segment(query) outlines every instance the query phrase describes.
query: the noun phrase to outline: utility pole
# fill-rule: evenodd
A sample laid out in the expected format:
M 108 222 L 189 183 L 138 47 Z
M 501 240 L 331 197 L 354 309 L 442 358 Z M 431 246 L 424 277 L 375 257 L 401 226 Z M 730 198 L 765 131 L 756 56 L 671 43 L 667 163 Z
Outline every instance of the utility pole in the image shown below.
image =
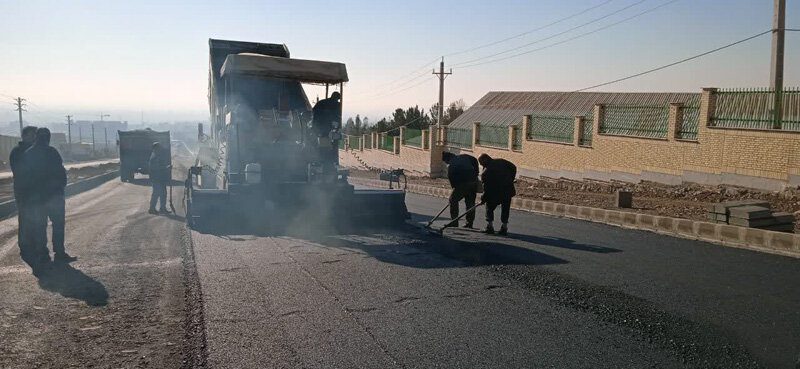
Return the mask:
M 782 124 L 782 100 L 784 72 L 784 51 L 785 29 L 785 16 L 786 0 L 774 0 L 774 12 L 772 34 L 772 45 L 770 83 L 771 88 L 774 92 L 774 118 L 773 129 L 780 129 Z
M 19 97 L 16 99 L 16 103 L 17 107 L 16 109 L 18 112 L 19 119 L 20 133 L 20 137 L 22 137 L 23 123 L 23 119 L 22 112 L 27 110 L 24 109 L 25 104 L 24 103 L 25 99 Z
M 95 154 L 95 133 L 94 124 L 91 124 L 92 142 L 92 156 L 96 155 Z M 101 117 L 102 119 L 102 114 Z
M 108 153 L 108 140 L 107 131 L 107 127 L 104 127 L 104 140 L 105 144 L 104 145 L 104 149 L 107 155 Z
M 447 76 L 452 74 L 452 69 L 448 72 L 444 72 L 444 62 L 442 57 L 440 64 L 440 69 L 438 73 L 434 70 L 432 74 L 436 75 L 439 79 L 439 109 L 437 123 L 436 127 L 441 129 L 441 123 L 443 118 L 444 106 L 444 81 Z
M 68 130 L 67 134 L 68 138 L 68 142 L 67 151 L 70 155 L 70 159 L 71 158 L 72 144 L 71 137 L 71 133 L 72 115 L 66 115 Z

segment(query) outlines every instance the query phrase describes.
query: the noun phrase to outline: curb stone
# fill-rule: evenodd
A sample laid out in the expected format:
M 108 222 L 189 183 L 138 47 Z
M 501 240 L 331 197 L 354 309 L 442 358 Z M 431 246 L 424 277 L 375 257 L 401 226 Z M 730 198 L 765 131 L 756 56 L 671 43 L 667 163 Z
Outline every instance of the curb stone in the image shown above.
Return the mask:
M 725 224 L 719 224 L 680 218 L 665 217 L 625 211 L 596 208 L 519 198 L 513 198 L 512 208 L 523 211 L 545 214 L 560 217 L 583 220 L 626 228 L 642 230 L 677 237 L 704 241 L 728 247 L 745 249 L 791 257 L 800 258 L 800 234 L 778 232 Z M 449 189 L 413 184 L 407 187 L 409 192 L 444 198 L 449 196 Z M 380 180 L 350 177 L 350 183 L 374 187 L 387 187 L 386 183 Z

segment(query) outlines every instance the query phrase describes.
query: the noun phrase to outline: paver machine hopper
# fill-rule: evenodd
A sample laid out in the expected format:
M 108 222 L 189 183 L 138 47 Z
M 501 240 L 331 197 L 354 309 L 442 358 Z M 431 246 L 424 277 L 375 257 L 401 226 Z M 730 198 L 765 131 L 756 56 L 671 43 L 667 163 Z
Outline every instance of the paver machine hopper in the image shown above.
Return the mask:
M 345 65 L 341 63 L 290 58 L 286 45 L 219 40 L 211 39 L 210 43 L 209 84 L 210 128 L 207 133 L 199 125 L 200 147 L 195 165 L 190 168 L 187 180 L 187 220 L 197 228 L 231 224 L 265 227 L 281 223 L 296 226 L 310 226 L 320 222 L 338 225 L 351 225 L 404 222 L 409 216 L 405 203 L 405 192 L 396 190 L 358 190 L 347 182 L 348 171 L 339 168 L 338 147 L 341 140 L 341 103 L 327 98 L 329 89 L 339 90 L 329 95 L 341 98 L 348 78 Z M 325 86 L 326 99 L 318 102 L 313 111 L 303 88 L 303 83 Z

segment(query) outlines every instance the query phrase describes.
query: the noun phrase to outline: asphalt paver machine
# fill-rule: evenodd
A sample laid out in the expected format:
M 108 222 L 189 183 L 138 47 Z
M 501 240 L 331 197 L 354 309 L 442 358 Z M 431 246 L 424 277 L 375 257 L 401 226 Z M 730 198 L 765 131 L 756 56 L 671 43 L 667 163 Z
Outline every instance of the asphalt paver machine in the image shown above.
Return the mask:
M 348 79 L 345 65 L 341 63 L 290 58 L 286 45 L 219 40 L 210 39 L 209 88 L 210 125 L 207 133 L 199 126 L 200 147 L 195 165 L 190 168 L 186 184 L 187 221 L 196 228 L 232 224 L 262 227 L 282 223 L 288 226 L 311 226 L 319 222 L 338 225 L 387 224 L 404 222 L 409 216 L 405 203 L 405 192 L 400 190 L 379 190 L 357 189 L 347 182 L 348 171 L 339 167 L 338 148 L 341 138 L 341 104 L 338 105 L 338 118 L 328 122 L 313 118 L 312 109 L 302 84 L 324 85 L 326 95 L 335 88 L 344 99 L 343 88 Z

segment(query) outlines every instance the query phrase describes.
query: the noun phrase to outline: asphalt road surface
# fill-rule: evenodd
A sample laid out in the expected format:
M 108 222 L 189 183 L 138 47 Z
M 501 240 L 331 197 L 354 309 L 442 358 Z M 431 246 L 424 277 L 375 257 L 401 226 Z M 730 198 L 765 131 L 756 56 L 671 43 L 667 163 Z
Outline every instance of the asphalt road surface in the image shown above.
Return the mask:
M 446 237 L 433 236 L 412 224 L 400 228 L 338 233 L 310 228 L 305 219 L 296 219 L 286 232 L 268 235 L 187 232 L 180 216 L 154 216 L 146 213 L 149 188 L 144 182 L 126 183 L 114 181 L 68 200 L 67 250 L 81 258 L 55 277 L 37 282 L 18 258 L 13 217 L 0 223 L 0 368 L 62 367 L 361 368 L 795 368 L 800 350 L 800 264 L 799 260 L 579 221 L 512 212 L 511 237 L 495 237 L 461 229 L 445 231 Z M 409 194 L 407 200 L 414 223 L 430 219 L 445 203 L 440 199 Z
M 209 365 L 216 368 L 259 367 L 298 368 L 465 368 L 488 367 L 593 368 L 794 368 L 800 348 L 800 288 L 800 263 L 795 259 L 758 253 L 590 223 L 516 212 L 512 213 L 512 237 L 500 238 L 463 230 L 446 231 L 447 238 L 438 238 L 411 226 L 403 229 L 365 231 L 354 234 L 310 234 L 301 220 L 289 234 L 269 236 L 220 235 L 192 233 L 198 273 L 202 284 Z M 407 202 L 416 222 L 427 220 L 445 204 L 441 199 L 408 194 Z

